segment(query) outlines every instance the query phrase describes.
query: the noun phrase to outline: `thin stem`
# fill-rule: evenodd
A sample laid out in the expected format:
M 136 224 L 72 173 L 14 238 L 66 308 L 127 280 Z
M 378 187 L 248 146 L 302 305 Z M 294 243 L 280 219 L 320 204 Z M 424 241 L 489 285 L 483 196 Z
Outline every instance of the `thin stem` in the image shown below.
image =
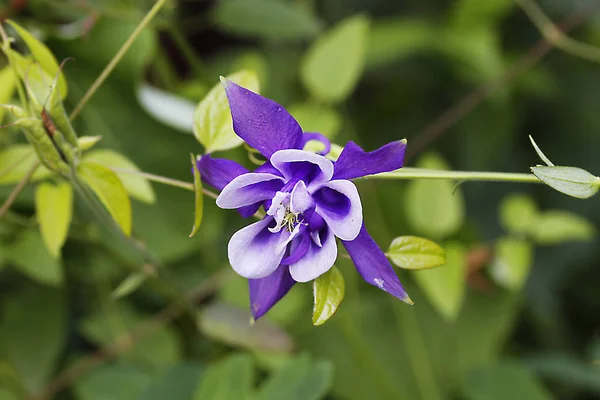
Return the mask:
M 414 179 L 434 179 L 464 181 L 482 181 L 505 182 L 536 183 L 542 183 L 534 174 L 516 173 L 484 172 L 457 171 L 435 170 L 405 167 L 399 170 L 369 176 L 368 178 L 379 179 L 403 179 L 407 180 Z
M 600 63 L 600 48 L 575 40 L 566 35 L 546 16 L 541 8 L 533 0 L 516 0 L 519 5 L 545 39 L 556 47 L 566 52 L 591 61 Z
M 13 190 L 0 209 L 0 219 L 7 213 L 12 205 L 16 200 L 25 187 L 29 182 L 39 166 L 40 166 L 40 162 L 38 160 L 21 180 Z
M 72 112 L 69 117 L 72 120 L 76 118 L 86 104 L 104 82 L 118 64 L 122 59 L 138 37 L 142 31 L 158 13 L 168 0 L 158 0 L 149 11 L 140 23 L 122 46 L 109 63 L 88 90 Z
M 202 76 L 206 70 L 204 64 L 190 44 L 182 30 L 180 26 L 176 24 L 171 24 L 169 27 L 169 32 L 173 40 L 182 54 L 185 58 L 196 75 Z

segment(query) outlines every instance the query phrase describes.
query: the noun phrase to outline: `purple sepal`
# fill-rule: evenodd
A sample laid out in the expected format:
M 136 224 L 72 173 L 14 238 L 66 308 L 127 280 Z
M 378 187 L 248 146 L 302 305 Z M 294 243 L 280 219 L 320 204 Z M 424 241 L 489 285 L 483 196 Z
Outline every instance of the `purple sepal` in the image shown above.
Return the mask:
M 376 150 L 371 152 L 366 152 L 359 146 L 353 142 L 348 142 L 341 153 L 334 165 L 335 171 L 332 179 L 342 179 L 347 180 L 375 174 L 397 170 L 403 166 L 406 147 L 406 140 L 401 140 L 387 144 Z
M 249 285 L 251 312 L 254 319 L 257 320 L 273 307 L 291 288 L 295 282 L 290 275 L 288 266 L 279 266 L 272 274 L 264 278 L 256 279 L 248 279 Z
M 230 106 L 234 130 L 238 136 L 268 159 L 278 150 L 287 149 L 300 149 L 302 142 L 302 129 L 298 123 L 282 106 L 271 100 L 261 96 L 238 85 L 231 81 L 222 80 L 224 85 Z
M 342 241 L 342 242 L 354 263 L 357 270 L 366 282 L 379 288 L 389 293 L 407 303 L 412 305 L 412 302 L 402 286 L 391 265 L 383 252 L 371 237 L 363 224 L 359 234 L 353 241 Z
M 230 182 L 239 175 L 250 172 L 246 168 L 234 161 L 226 159 L 213 158 L 208 154 L 201 157 L 196 163 L 197 167 L 200 172 L 202 181 L 220 191 Z

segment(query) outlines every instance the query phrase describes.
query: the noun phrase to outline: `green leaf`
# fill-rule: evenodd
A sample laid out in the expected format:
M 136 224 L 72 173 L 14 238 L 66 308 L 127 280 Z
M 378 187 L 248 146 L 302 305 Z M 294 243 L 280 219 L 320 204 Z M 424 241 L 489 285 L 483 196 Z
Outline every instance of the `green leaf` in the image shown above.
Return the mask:
M 529 135 L 529 137 L 530 141 L 536 152 L 542 161 L 548 166 L 554 166 L 554 165 L 538 146 L 531 135 Z
M 80 164 L 78 170 L 81 177 L 89 186 L 94 192 L 126 235 L 130 235 L 132 221 L 130 200 L 124 185 L 116 174 L 106 167 L 94 162 L 87 161 Z
M 256 397 L 257 400 L 317 400 L 325 398 L 332 384 L 333 378 L 333 364 L 329 361 L 312 361 L 307 354 L 303 354 L 289 361 L 283 368 L 272 375 L 264 384 Z
M 591 197 L 598 191 L 600 183 L 600 178 L 596 177 L 588 172 L 582 169 L 574 167 L 554 166 L 536 166 L 531 168 L 534 175 L 549 186 L 558 191 L 573 197 L 584 199 Z
M 189 237 L 193 237 L 198 231 L 201 225 L 203 214 L 203 189 L 201 176 L 199 171 L 196 165 L 196 158 L 192 153 L 191 160 L 194 177 L 195 206 L 195 218 L 193 227 Z
M 263 318 L 253 324 L 250 323 L 251 316 L 248 310 L 222 303 L 215 302 L 202 310 L 198 317 L 198 326 L 203 335 L 216 341 L 232 346 L 256 350 L 261 350 L 286 353 L 291 352 L 294 346 L 293 341 L 287 332 L 267 319 Z
M 437 239 L 445 238 L 456 232 L 462 226 L 464 219 L 464 201 L 460 189 L 456 188 L 454 182 L 442 180 L 417 180 L 409 183 L 406 192 L 406 216 L 409 222 L 418 232 Z M 440 156 L 434 153 L 430 153 L 423 156 L 416 164 L 420 168 L 445 170 L 449 167 Z
M 117 171 L 116 174 L 129 194 L 134 198 L 144 203 L 153 204 L 156 199 L 155 193 L 149 181 L 145 177 L 128 173 L 121 173 Z M 84 161 L 91 161 L 109 168 L 120 169 L 128 171 L 141 172 L 137 166 L 125 156 L 112 150 L 106 149 L 102 149 L 89 152 L 83 158 Z
M 593 224 L 579 215 L 567 211 L 551 210 L 542 214 L 533 228 L 532 237 L 537 244 L 550 245 L 573 241 L 589 241 L 595 236 L 596 230 Z
M 467 262 L 465 249 L 459 242 L 453 242 L 446 245 L 446 261 L 445 265 L 432 269 L 415 271 L 412 275 L 436 310 L 447 320 L 452 321 L 456 319 L 460 310 L 465 293 L 466 283 L 465 271 Z
M 64 345 L 67 333 L 65 328 L 67 323 L 64 297 L 57 291 L 37 287 L 31 290 L 14 293 L 5 300 L 3 311 L 0 332 L 0 342 L 8 358 L 21 377 L 22 381 L 29 392 L 39 392 L 51 377 Z
M 272 0 L 230 0 L 219 2 L 215 10 L 214 19 L 218 26 L 226 31 L 247 37 L 252 36 L 264 39 L 284 40 L 297 39 L 304 39 L 313 37 L 321 30 L 321 23 L 315 16 L 304 9 L 292 3 Z
M 503 199 L 500 205 L 500 221 L 504 229 L 510 233 L 519 234 L 529 234 L 535 226 L 539 218 L 539 213 L 537 205 L 530 196 L 522 194 L 511 194 Z
M 512 290 L 518 290 L 522 288 L 528 276 L 531 267 L 533 263 L 533 247 L 529 242 L 521 239 L 509 238 L 501 238 L 496 242 L 495 249 L 495 258 L 491 267 L 491 274 L 496 282 L 505 287 Z
M 242 353 L 237 353 L 229 356 L 223 360 L 207 369 L 193 397 L 193 400 L 236 400 L 247 399 L 251 393 L 253 387 L 254 375 L 254 365 L 250 356 Z
M 341 102 L 349 96 L 358 82 L 363 71 L 369 32 L 370 21 L 365 15 L 358 15 L 346 19 L 339 23 L 330 30 L 319 37 L 306 54 L 301 67 L 301 77 L 304 84 L 311 94 L 323 102 L 332 103 Z
M 16 396 L 14 394 L 7 390 L 2 388 L 0 388 L 0 400 L 18 400 Z
M 142 326 L 149 323 L 149 317 L 143 315 L 122 304 L 114 303 L 108 312 L 97 313 L 80 320 L 79 331 L 90 341 L 100 346 L 112 345 L 117 339 L 130 338 L 129 334 Z M 127 351 L 120 354 L 121 359 L 162 370 L 177 364 L 181 357 L 181 353 L 178 338 L 172 327 L 164 326 L 158 328 L 138 341 Z
M 140 273 L 133 273 L 129 275 L 126 279 L 121 282 L 115 290 L 111 294 L 112 299 L 118 299 L 127 296 L 137 290 L 141 286 L 145 283 L 148 278 L 148 275 L 145 271 Z
M 470 373 L 463 385 L 466 396 L 469 400 L 495 400 L 516 399 L 539 400 L 550 400 L 552 397 L 530 371 L 529 371 L 522 365 L 515 362 L 502 362 L 497 364 L 485 367 L 479 367 Z
M 8 104 L 12 100 L 16 87 L 17 79 L 15 79 L 15 74 L 12 67 L 9 65 L 0 70 L 0 104 Z M 6 109 L 0 107 L 0 123 L 3 121 Z
M 314 326 L 322 325 L 334 315 L 338 309 L 345 295 L 345 284 L 343 275 L 335 265 L 330 270 L 313 281 L 313 288 L 314 304 L 312 321 Z
M 233 124 L 228 102 L 224 88 L 219 82 L 210 91 L 197 106 L 194 116 L 194 133 L 199 142 L 205 147 L 206 153 L 212 153 L 216 151 L 230 149 L 241 145 L 243 141 L 233 130 Z M 247 89 L 256 93 L 259 93 L 259 83 L 257 75 L 253 71 L 243 70 L 228 76 L 226 78 Z
M 52 286 L 58 286 L 62 284 L 63 280 L 63 268 L 59 261 L 51 254 L 45 245 L 39 232 L 35 230 L 27 230 L 19 237 L 10 249 L 9 258 L 13 262 L 15 267 L 33 279 L 40 283 Z
M 28 172 L 36 161 L 37 157 L 33 149 L 30 145 L 22 144 L 15 144 L 0 151 L 0 184 L 14 184 L 19 182 Z M 30 181 L 36 181 L 51 175 L 51 172 L 43 166 L 40 166 Z
M 497 22 L 515 8 L 516 4 L 514 0 L 489 0 L 485 1 L 475 0 L 460 0 L 455 2 L 451 23 L 456 28 L 471 28 L 475 26 L 487 25 L 488 26 Z
M 151 385 L 147 387 L 139 398 L 139 400 L 190 400 L 192 397 L 204 370 L 199 363 L 186 362 L 175 366 L 166 371 L 160 378 L 154 379 Z
M 102 138 L 102 136 L 83 136 L 78 138 L 78 144 L 82 151 L 85 151 L 90 149 L 96 145 Z
M 544 352 L 527 359 L 526 364 L 539 375 L 548 380 L 564 386 L 570 386 L 579 390 L 583 390 L 600 394 L 600 369 L 597 362 L 593 363 L 586 362 L 571 354 L 552 353 Z
M 28 93 L 37 103 L 42 104 L 51 96 L 53 77 L 37 63 L 29 57 L 26 57 L 11 49 L 6 52 L 11 55 L 10 56 L 12 62 L 19 76 L 25 83 L 28 89 Z
M 51 255 L 57 258 L 60 256 L 60 252 L 66 240 L 71 222 L 73 203 L 73 191 L 71 185 L 67 182 L 62 182 L 57 185 L 49 183 L 42 183 L 38 185 L 35 194 L 36 212 L 36 216 L 40 226 L 40 231 L 45 244 Z
M 332 140 L 338 133 L 342 125 L 342 119 L 338 112 L 334 109 L 329 107 L 310 103 L 299 103 L 288 106 L 288 110 L 293 117 L 299 122 L 304 132 L 317 132 L 322 134 Z
M 423 238 L 412 236 L 402 236 L 394 239 L 391 244 L 389 249 L 387 255 L 395 265 L 401 268 L 418 270 L 419 269 L 426 269 L 436 267 L 445 264 L 444 249 L 434 242 Z
M 370 37 L 366 59 L 367 67 L 372 68 L 380 67 L 389 63 L 421 53 L 435 50 L 439 34 L 438 28 L 430 22 L 425 20 L 409 19 L 405 17 L 379 20 L 375 20 L 372 27 Z
M 54 78 L 58 72 L 58 89 L 63 100 L 67 97 L 68 89 L 67 82 L 62 71 L 59 72 L 59 65 L 55 57 L 46 45 L 38 40 L 30 33 L 15 22 L 10 20 L 6 21 L 14 28 L 24 41 L 31 52 L 34 58 L 49 75 Z M 51 84 L 52 80 L 47 83 Z
M 128 364 L 115 364 L 113 365 L 104 365 L 94 370 L 75 382 L 74 388 L 78 400 L 126 400 L 139 399 L 142 393 L 152 382 L 151 378 L 133 366 Z

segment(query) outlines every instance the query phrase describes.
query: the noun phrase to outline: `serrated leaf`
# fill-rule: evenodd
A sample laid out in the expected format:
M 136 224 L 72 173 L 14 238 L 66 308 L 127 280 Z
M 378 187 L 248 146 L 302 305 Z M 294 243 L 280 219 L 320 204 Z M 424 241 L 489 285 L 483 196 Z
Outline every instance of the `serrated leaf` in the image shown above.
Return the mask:
M 193 400 L 234 400 L 247 399 L 252 391 L 254 376 L 254 365 L 250 356 L 242 353 L 238 353 L 229 356 L 223 360 L 207 369 L 193 397 Z
M 123 184 L 117 175 L 112 171 L 106 167 L 95 162 L 87 161 L 80 164 L 78 170 L 81 177 L 93 191 L 107 209 L 115 221 L 121 228 L 126 235 L 130 235 L 132 222 L 131 205 L 128 194 Z
M 150 182 L 144 177 L 128 173 L 122 173 L 115 171 L 116 174 L 129 194 L 134 198 L 144 203 L 153 204 L 156 199 L 155 193 Z M 120 169 L 130 171 L 141 172 L 138 166 L 123 155 L 112 150 L 108 149 L 99 149 L 87 153 L 83 158 L 84 161 L 91 161 L 109 168 Z
M 215 10 L 214 17 L 216 24 L 226 31 L 244 36 L 252 36 L 264 39 L 284 40 L 312 38 L 321 30 L 321 23 L 314 15 L 293 3 L 269 0 L 230 0 L 219 2 Z
M 203 192 L 202 179 L 199 171 L 196 165 L 196 159 L 192 153 L 191 160 L 194 178 L 195 205 L 195 210 L 194 217 L 195 215 L 194 223 L 192 231 L 188 237 L 193 237 L 198 231 L 201 225 L 203 214 Z
M 529 196 L 521 194 L 512 194 L 503 198 L 499 208 L 500 217 L 500 221 L 504 229 L 510 233 L 521 234 L 526 234 L 532 231 L 537 222 L 539 215 L 538 207 L 532 198 Z
M 38 158 L 30 145 L 22 144 L 15 144 L 0 151 L 0 184 L 14 184 L 19 182 L 29 171 Z M 39 180 L 52 174 L 46 167 L 40 166 L 30 180 L 33 181 Z
M 566 211 L 552 210 L 544 213 L 538 218 L 537 222 L 533 228 L 532 235 L 535 242 L 539 244 L 548 245 L 557 244 L 572 241 L 586 241 L 591 240 L 595 236 L 596 230 L 593 224 L 579 215 Z
M 412 275 L 423 291 L 432 305 L 446 320 L 453 321 L 457 317 L 461 307 L 465 292 L 466 284 L 465 271 L 467 262 L 465 249 L 458 241 L 445 245 L 446 263 L 438 268 L 424 270 L 414 271 Z
M 112 299 L 118 299 L 127 296 L 137 290 L 146 281 L 148 277 L 148 273 L 142 272 L 144 273 L 133 273 L 128 276 L 125 280 L 123 280 L 111 294 Z
M 600 178 L 596 177 L 583 169 L 574 167 L 554 166 L 536 166 L 531 168 L 532 171 L 535 176 L 549 186 L 558 191 L 573 197 L 584 199 L 591 197 L 598 191 L 600 183 Z
M 423 238 L 412 236 L 403 236 L 394 239 L 391 244 L 389 249 L 387 255 L 394 264 L 400 268 L 417 270 L 420 269 L 426 269 L 436 267 L 446 263 L 443 248 L 434 242 Z
M 224 88 L 219 82 L 210 91 L 198 105 L 194 114 L 194 133 L 199 142 L 205 147 L 207 153 L 234 148 L 242 144 L 243 140 L 235 134 L 231 115 L 228 102 Z M 257 75 L 252 71 L 244 70 L 228 76 L 226 78 L 247 89 L 256 93 L 259 91 L 259 83 Z
M 536 152 L 542 161 L 548 166 L 554 166 L 554 165 L 549 159 L 542 151 L 534 140 L 532 136 L 530 134 L 529 137 L 530 141 Z
M 78 138 L 78 144 L 82 151 L 85 151 L 90 149 L 96 145 L 102 138 L 102 136 L 83 136 Z
M 495 258 L 491 267 L 491 275 L 497 283 L 511 290 L 519 290 L 524 285 L 529 274 L 530 269 L 533 263 L 533 248 L 531 244 L 525 240 L 512 238 L 501 238 L 496 242 L 495 249 Z
M 313 281 L 313 290 L 314 304 L 312 321 L 314 326 L 322 325 L 334 315 L 338 309 L 345 295 L 345 282 L 342 274 L 337 267 L 333 266 L 330 270 Z
M 30 393 L 38 393 L 51 377 L 66 340 L 66 317 L 65 302 L 61 293 L 55 290 L 36 287 L 31 290 L 19 292 L 7 297 L 3 305 L 2 321 L 0 327 L 0 340 L 7 355 L 12 364 L 21 377 L 23 383 Z
M 313 361 L 307 354 L 303 354 L 293 359 L 288 361 L 281 369 L 276 372 L 267 380 L 259 391 L 256 397 L 257 400 L 317 400 L 325 398 L 333 381 L 333 364 L 329 361 Z
M 338 133 L 342 125 L 342 119 L 338 112 L 334 109 L 326 106 L 307 103 L 299 103 L 288 106 L 288 110 L 293 117 L 299 122 L 304 132 L 317 132 L 322 134 L 332 140 Z
M 57 185 L 49 183 L 42 183 L 38 185 L 35 193 L 36 215 L 38 221 L 40 225 L 40 231 L 45 244 L 50 253 L 57 258 L 60 256 L 60 252 L 66 240 L 71 222 L 73 203 L 73 190 L 70 184 L 66 182 L 62 182 Z
M 6 21 L 14 28 L 24 41 L 31 52 L 34 58 L 50 76 L 54 77 L 59 71 L 59 64 L 54 56 L 47 46 L 36 38 L 30 33 L 15 22 L 10 20 Z M 61 70 L 58 79 L 58 90 L 60 91 L 61 97 L 64 101 L 68 93 L 68 89 L 67 82 Z
M 15 74 L 12 67 L 9 65 L 0 70 L 0 104 L 7 104 L 11 101 L 16 89 L 16 85 L 17 81 Z M 0 123 L 3 121 L 6 109 L 0 107 Z
M 301 77 L 304 84 L 311 94 L 324 102 L 331 103 L 337 103 L 342 101 L 350 95 L 358 82 L 363 71 L 369 32 L 370 19 L 363 15 L 357 15 L 344 20 L 319 37 L 306 54 L 301 67 Z
M 447 237 L 457 231 L 464 222 L 464 202 L 461 190 L 455 187 L 455 183 L 443 180 L 416 180 L 409 183 L 406 192 L 406 216 L 409 222 L 418 232 L 436 239 L 441 239 Z M 418 168 L 445 170 L 449 167 L 440 156 L 434 153 L 430 153 L 423 156 L 417 163 Z
M 9 258 L 17 269 L 38 282 L 46 285 L 57 286 L 61 285 L 63 281 L 63 268 L 60 262 L 54 257 L 50 253 L 44 243 L 40 234 L 37 230 L 27 230 L 18 238 L 10 249 Z

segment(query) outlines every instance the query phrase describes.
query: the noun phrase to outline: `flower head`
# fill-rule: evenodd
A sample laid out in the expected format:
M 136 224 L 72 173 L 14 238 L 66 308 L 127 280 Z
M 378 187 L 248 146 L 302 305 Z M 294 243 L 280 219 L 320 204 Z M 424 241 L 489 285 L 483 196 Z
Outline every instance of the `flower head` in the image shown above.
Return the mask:
M 347 144 L 335 163 L 323 155 L 301 150 L 307 141 L 317 139 L 325 144 L 324 154 L 329 153 L 329 140 L 317 133 L 303 133 L 299 123 L 281 106 L 228 80 L 223 80 L 230 107 L 236 134 L 267 158 L 267 162 L 252 172 L 233 161 L 203 156 L 197 165 L 204 181 L 222 192 L 216 201 L 219 208 L 236 209 L 245 217 L 252 216 L 261 206 L 267 211 L 264 218 L 236 232 L 229 241 L 228 252 L 230 263 L 236 272 L 249 280 L 252 313 L 255 319 L 262 316 L 298 282 L 308 282 L 327 272 L 333 265 L 337 257 L 336 238 L 340 239 L 353 261 L 360 275 L 368 282 L 409 303 L 409 299 L 385 255 L 370 236 L 364 225 L 361 201 L 356 187 L 351 179 L 401 168 L 403 164 L 406 141 L 394 142 L 368 153 L 352 142 Z

